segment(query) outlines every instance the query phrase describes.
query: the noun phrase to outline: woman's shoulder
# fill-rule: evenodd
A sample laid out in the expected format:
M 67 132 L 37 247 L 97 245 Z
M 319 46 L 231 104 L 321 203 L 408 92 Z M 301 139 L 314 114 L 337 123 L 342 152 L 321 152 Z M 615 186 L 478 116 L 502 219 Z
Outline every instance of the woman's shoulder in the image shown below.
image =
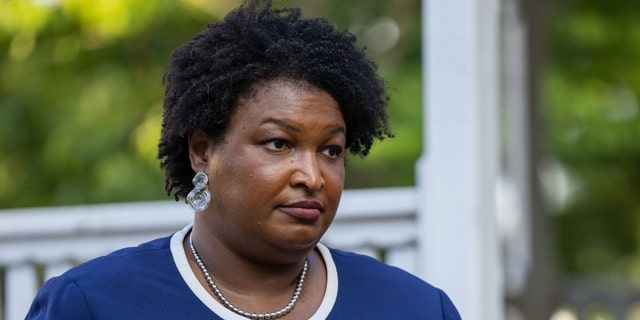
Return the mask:
M 334 249 L 330 249 L 338 274 L 339 292 L 335 312 L 348 313 L 354 311 L 368 313 L 400 315 L 406 319 L 427 317 L 441 319 L 461 319 L 454 305 L 445 292 L 416 276 L 402 269 L 389 265 L 369 256 Z
M 98 274 L 107 275 L 111 274 L 116 275 L 121 274 L 123 269 L 133 271 L 142 268 L 151 268 L 155 266 L 161 267 L 166 264 L 157 262 L 160 257 L 171 258 L 170 247 L 170 237 L 165 237 L 146 242 L 134 247 L 121 248 L 106 255 L 102 256 L 86 261 L 64 273 L 64 276 L 73 279 L 80 278 L 88 274 L 93 278 Z
M 90 260 L 79 265 L 56 277 L 49 279 L 40 289 L 32 304 L 28 319 L 47 318 L 47 315 L 70 315 L 66 318 L 88 318 L 81 315 L 85 313 L 100 314 L 117 314 L 121 315 L 136 312 L 140 296 L 148 297 L 152 300 L 162 301 L 163 296 L 172 296 L 170 292 L 181 290 L 180 284 L 176 279 L 180 278 L 176 268 L 172 261 L 172 256 L 170 250 L 170 237 L 153 240 L 135 247 L 124 248 L 113 252 L 107 255 Z M 163 286 L 164 293 L 160 296 L 158 286 Z M 120 307 L 116 310 L 108 306 L 128 306 Z
M 413 284 L 419 287 L 423 287 L 428 290 L 435 290 L 436 288 L 414 275 L 400 268 L 386 264 L 375 258 L 362 254 L 334 249 L 330 249 L 333 258 L 339 273 L 344 275 L 349 274 L 350 277 L 363 278 L 367 278 L 371 281 L 390 282 L 402 281 L 405 284 Z

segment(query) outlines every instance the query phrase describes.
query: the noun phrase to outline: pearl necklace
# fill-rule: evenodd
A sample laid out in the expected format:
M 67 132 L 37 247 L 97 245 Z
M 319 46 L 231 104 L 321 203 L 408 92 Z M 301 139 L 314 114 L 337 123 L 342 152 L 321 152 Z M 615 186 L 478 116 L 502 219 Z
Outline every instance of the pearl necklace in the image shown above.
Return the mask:
M 292 298 L 287 305 L 278 311 L 266 313 L 254 313 L 245 311 L 237 307 L 227 300 L 213 280 L 197 252 L 193 244 L 191 235 L 190 233 L 189 242 L 191 251 L 198 265 L 212 290 L 216 296 L 223 304 L 227 308 L 235 313 L 250 319 L 274 319 L 282 317 L 291 311 L 297 302 L 302 291 L 308 268 L 308 262 L 306 260 L 302 271 L 298 278 L 296 288 Z

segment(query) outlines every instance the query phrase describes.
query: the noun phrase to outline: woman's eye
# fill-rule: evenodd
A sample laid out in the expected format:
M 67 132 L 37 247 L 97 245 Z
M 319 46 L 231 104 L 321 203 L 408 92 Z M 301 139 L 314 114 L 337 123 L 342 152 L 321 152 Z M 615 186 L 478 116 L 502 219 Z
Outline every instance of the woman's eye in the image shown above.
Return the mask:
M 332 146 L 325 149 L 324 149 L 322 153 L 332 158 L 336 158 L 340 156 L 341 155 L 343 150 L 342 147 L 336 146 Z
M 265 144 L 267 147 L 276 150 L 280 150 L 286 147 L 286 141 L 285 141 L 281 139 L 276 139 L 268 141 Z

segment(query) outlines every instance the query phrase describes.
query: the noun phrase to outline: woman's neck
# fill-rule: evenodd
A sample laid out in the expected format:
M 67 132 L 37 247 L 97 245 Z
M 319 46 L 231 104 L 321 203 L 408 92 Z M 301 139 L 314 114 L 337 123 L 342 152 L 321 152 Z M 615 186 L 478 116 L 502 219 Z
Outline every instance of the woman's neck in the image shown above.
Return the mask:
M 183 242 L 183 247 L 186 253 L 191 269 L 200 283 L 216 300 L 221 301 L 213 292 L 202 271 L 198 265 L 190 249 L 189 240 L 190 235 L 201 260 L 215 283 L 227 300 L 237 307 L 246 311 L 258 313 L 273 312 L 280 309 L 289 303 L 296 288 L 297 282 L 306 261 L 308 262 L 307 276 L 300 295 L 299 301 L 287 317 L 296 318 L 308 318 L 313 315 L 322 302 L 326 286 L 326 269 L 322 256 L 314 249 L 293 262 L 279 263 L 267 262 L 237 254 L 222 244 L 205 226 L 194 224 L 191 234 L 187 234 Z

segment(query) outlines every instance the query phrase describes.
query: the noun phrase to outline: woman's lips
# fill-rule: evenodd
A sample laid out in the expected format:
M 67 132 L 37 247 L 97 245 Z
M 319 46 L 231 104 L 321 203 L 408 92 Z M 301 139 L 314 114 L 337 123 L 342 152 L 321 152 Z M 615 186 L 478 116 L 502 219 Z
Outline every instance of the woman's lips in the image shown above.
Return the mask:
M 318 219 L 322 213 L 323 209 L 322 205 L 316 201 L 300 201 L 282 206 L 278 207 L 281 211 L 295 218 L 308 221 L 314 221 Z

